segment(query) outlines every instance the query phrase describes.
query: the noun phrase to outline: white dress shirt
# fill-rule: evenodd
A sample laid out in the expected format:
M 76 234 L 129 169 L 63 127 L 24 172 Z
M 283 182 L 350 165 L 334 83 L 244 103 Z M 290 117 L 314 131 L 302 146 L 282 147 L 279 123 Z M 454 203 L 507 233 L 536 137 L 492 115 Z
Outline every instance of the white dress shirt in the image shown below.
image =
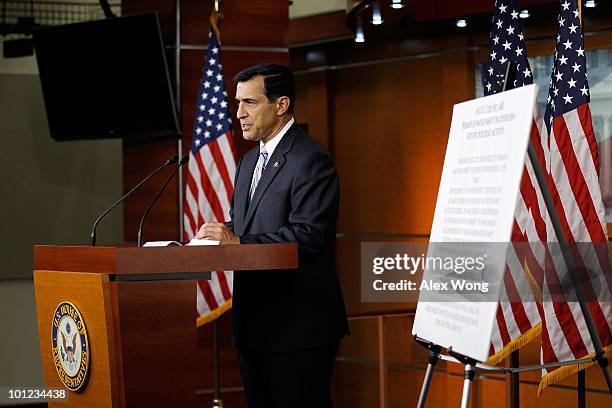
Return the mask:
M 268 154 L 268 159 L 271 157 L 276 147 L 289 129 L 294 123 L 294 118 L 292 117 L 279 132 L 271 139 L 266 143 L 260 140 L 260 152 L 265 146 L 265 149 Z

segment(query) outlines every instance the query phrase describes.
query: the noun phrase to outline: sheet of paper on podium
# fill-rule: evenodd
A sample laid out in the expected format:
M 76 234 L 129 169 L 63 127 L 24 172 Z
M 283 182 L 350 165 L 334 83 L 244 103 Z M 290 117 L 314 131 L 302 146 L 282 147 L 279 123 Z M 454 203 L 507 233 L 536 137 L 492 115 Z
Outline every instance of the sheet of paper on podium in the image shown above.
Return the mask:
M 194 238 L 188 243 L 184 246 L 209 246 L 219 245 L 219 240 L 199 239 Z M 149 241 L 144 244 L 143 247 L 157 247 L 178 246 L 183 246 L 180 242 L 174 241 Z
M 151 241 L 144 243 L 143 247 L 159 247 L 178 246 L 182 246 L 181 242 L 175 241 Z
M 507 245 L 510 241 L 515 210 L 537 95 L 537 85 L 529 85 L 512 90 L 454 105 L 451 126 L 432 227 L 427 257 L 433 259 L 437 256 L 451 254 L 456 257 L 471 249 L 484 260 L 484 266 L 471 279 L 482 278 L 494 290 L 485 297 L 476 295 L 460 296 L 451 292 L 421 290 L 412 333 L 420 338 L 480 361 L 485 361 L 488 357 L 491 334 L 497 308 L 497 291 L 503 278 Z M 444 276 L 430 268 L 425 268 L 423 281 L 448 282 L 465 278 L 466 274 L 456 270 L 446 271 Z
M 187 244 L 185 245 L 190 246 L 204 246 L 219 245 L 219 241 L 217 240 L 202 239 L 198 239 L 194 238 Z

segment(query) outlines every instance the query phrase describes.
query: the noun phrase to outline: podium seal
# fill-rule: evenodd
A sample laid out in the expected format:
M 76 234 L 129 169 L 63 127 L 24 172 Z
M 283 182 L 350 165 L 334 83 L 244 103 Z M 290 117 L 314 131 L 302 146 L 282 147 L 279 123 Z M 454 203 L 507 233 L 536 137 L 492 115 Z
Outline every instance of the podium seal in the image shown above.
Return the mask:
M 64 301 L 57 306 L 54 312 L 52 326 L 52 352 L 54 364 L 60 378 L 64 385 L 71 391 L 82 391 L 87 382 L 90 357 L 87 333 L 85 323 L 81 314 L 74 304 Z

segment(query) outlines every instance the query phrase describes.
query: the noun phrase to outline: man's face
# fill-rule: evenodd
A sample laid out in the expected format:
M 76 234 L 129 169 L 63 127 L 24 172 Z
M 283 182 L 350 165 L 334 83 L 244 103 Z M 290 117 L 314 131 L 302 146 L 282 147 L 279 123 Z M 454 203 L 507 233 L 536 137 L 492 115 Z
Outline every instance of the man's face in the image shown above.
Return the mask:
M 280 119 L 277 102 L 270 103 L 265 95 L 264 80 L 264 76 L 257 76 L 247 81 L 237 83 L 236 98 L 238 105 L 237 115 L 243 132 L 243 138 L 247 140 L 256 141 L 262 140 L 266 142 L 272 137 L 277 129 Z

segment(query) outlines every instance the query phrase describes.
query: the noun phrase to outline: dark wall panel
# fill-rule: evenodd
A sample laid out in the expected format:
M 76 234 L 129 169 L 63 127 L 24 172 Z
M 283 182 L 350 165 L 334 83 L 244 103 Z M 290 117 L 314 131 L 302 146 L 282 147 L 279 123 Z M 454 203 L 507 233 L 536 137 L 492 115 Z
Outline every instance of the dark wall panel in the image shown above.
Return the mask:
M 327 74 L 333 77 L 333 81 L 322 79 L 322 73 L 305 74 L 298 78 L 297 121 L 305 122 L 332 147 L 341 182 L 341 209 L 338 230 L 342 232 L 376 232 L 414 234 L 429 234 L 447 140 L 453 104 L 472 98 L 474 91 L 467 84 L 473 84 L 473 67 L 468 65 L 468 56 L 464 53 L 455 53 L 438 57 L 356 68 L 348 68 Z M 322 92 L 321 87 L 331 84 L 332 88 Z M 331 119 L 324 114 L 330 111 L 334 113 Z
M 288 47 L 288 2 L 279 0 L 224 0 L 220 2 L 223 15 L 222 26 L 222 45 L 227 46 L 262 47 Z M 213 1 L 187 0 L 181 2 L 181 7 L 186 10 L 181 19 L 182 37 L 181 42 L 185 44 L 206 44 L 208 40 L 209 18 L 212 7 Z

